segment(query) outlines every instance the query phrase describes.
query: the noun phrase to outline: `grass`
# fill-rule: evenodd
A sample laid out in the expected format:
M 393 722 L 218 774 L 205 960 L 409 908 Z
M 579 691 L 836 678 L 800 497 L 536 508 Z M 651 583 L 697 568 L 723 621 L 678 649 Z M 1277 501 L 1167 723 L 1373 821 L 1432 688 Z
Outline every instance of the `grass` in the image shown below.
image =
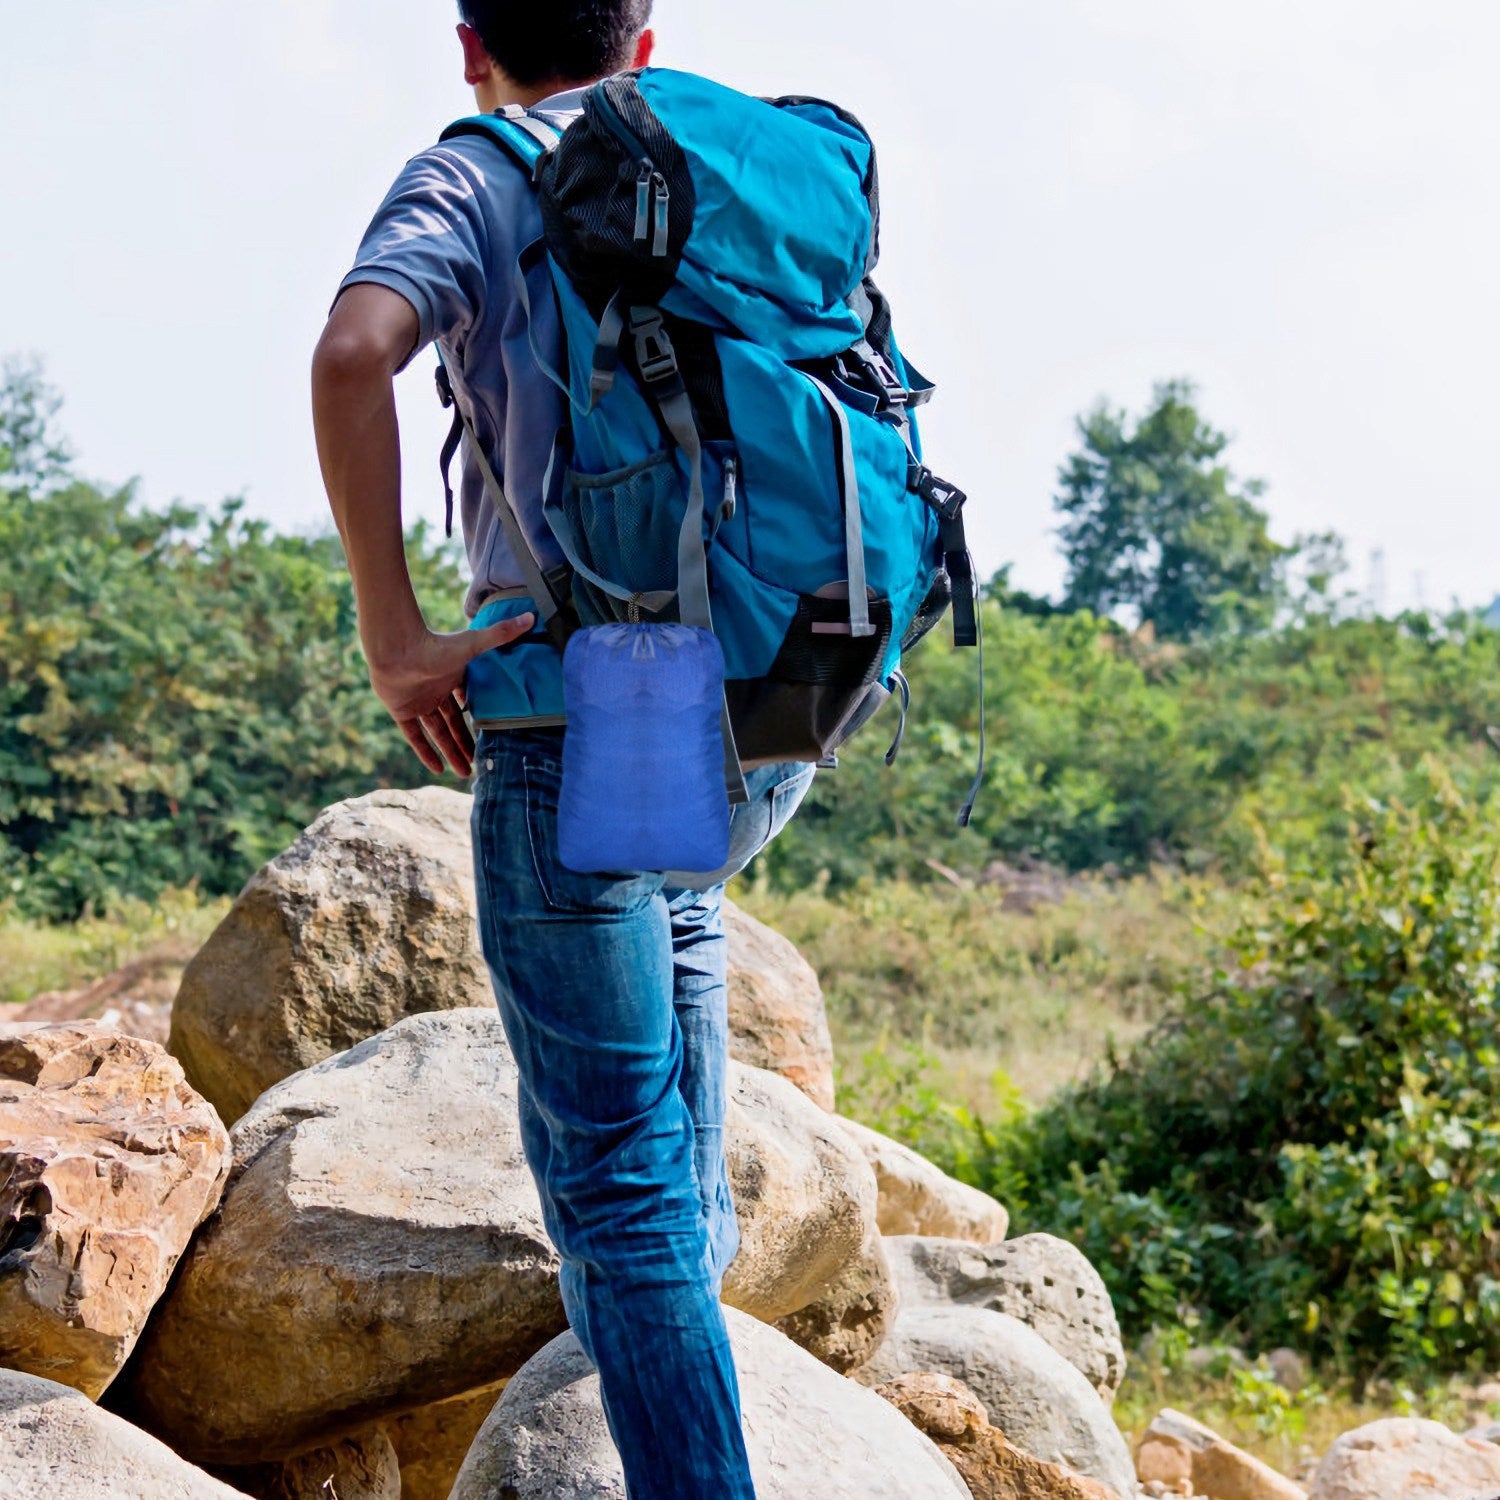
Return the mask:
M 735 889 L 735 900 L 796 943 L 822 977 L 844 1094 L 857 1101 L 883 1055 L 917 1049 L 937 1063 L 952 1100 L 986 1115 L 1012 1097 L 1036 1104 L 1061 1085 L 1081 1078 L 1115 1047 L 1124 1048 L 1150 1028 L 1176 983 L 1207 960 L 1205 931 L 1226 919 L 1232 899 L 1223 887 L 1162 875 L 1125 881 L 1073 880 L 1059 885 L 1060 898 L 1023 911 L 1002 889 L 874 883 L 833 900 L 814 890 L 784 896 L 753 887 Z
M 108 916 L 89 918 L 69 926 L 54 926 L 23 919 L 0 908 L 0 1007 L 27 1002 L 40 993 L 76 989 L 158 951 L 187 957 L 201 945 L 228 909 L 229 901 L 203 901 L 193 892 L 170 893 L 156 902 L 124 901 Z
M 1191 1348 L 1179 1331 L 1175 1349 L 1165 1339 L 1134 1354 L 1113 1413 L 1133 1450 L 1154 1417 L 1166 1406 L 1182 1410 L 1279 1471 L 1306 1482 L 1329 1447 L 1341 1435 L 1375 1420 L 1409 1416 L 1428 1418 L 1459 1432 L 1500 1417 L 1500 1403 L 1482 1399 L 1476 1386 L 1459 1378 L 1437 1379 L 1420 1386 L 1379 1381 L 1363 1388 L 1350 1381 L 1308 1375 L 1292 1389 L 1278 1381 L 1267 1358 L 1250 1360 L 1233 1348 Z

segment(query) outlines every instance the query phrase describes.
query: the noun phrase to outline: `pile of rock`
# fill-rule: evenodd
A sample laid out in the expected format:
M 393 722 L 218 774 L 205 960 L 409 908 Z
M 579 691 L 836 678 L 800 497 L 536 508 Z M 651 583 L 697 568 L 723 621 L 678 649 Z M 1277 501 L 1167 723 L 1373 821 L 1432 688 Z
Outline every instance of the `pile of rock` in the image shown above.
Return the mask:
M 0 1462 L 7 1499 L 255 1495 L 283 1500 L 428 1500 L 623 1495 L 593 1373 L 565 1326 L 556 1269 L 516 1129 L 516 1070 L 493 1005 L 475 930 L 466 798 L 434 790 L 379 794 L 334 808 L 254 880 L 186 973 L 171 1017 L 170 1050 L 92 1022 L 0 1024 Z M 761 1496 L 1106 1500 L 1139 1494 L 1134 1464 L 1109 1409 L 1125 1368 L 1119 1331 L 1101 1279 L 1073 1247 L 1038 1234 L 1007 1242 L 1005 1210 L 898 1145 L 833 1114 L 833 1056 L 817 978 L 784 939 L 731 911 L 733 1063 L 727 1144 L 743 1242 L 724 1292 L 742 1381 L 747 1434 Z M 1166 1426 L 1158 1437 L 1191 1449 L 1183 1481 L 1220 1500 L 1246 1497 L 1208 1489 L 1207 1445 Z

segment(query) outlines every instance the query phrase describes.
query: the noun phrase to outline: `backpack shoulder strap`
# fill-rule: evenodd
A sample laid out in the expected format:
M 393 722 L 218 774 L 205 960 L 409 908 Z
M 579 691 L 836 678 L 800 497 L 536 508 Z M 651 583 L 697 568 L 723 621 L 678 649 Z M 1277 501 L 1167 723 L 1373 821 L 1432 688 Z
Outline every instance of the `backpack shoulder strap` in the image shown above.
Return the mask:
M 561 134 L 553 125 L 516 104 L 492 114 L 464 118 L 450 125 L 440 136 L 441 143 L 467 136 L 485 137 L 495 141 L 534 179 L 540 161 L 553 150 L 561 139 Z

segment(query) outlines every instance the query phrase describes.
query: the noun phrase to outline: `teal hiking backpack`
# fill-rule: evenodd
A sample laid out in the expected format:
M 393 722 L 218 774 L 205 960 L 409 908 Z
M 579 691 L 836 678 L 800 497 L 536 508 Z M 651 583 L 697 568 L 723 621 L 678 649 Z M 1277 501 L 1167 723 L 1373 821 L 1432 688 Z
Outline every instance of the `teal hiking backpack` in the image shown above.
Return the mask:
M 556 439 L 544 509 L 569 566 L 544 575 L 470 430 L 470 442 L 540 617 L 559 646 L 580 626 L 626 621 L 675 621 L 713 630 L 724 650 L 726 783 L 732 800 L 743 800 L 743 768 L 791 760 L 832 764 L 838 748 L 896 694 L 902 721 L 887 761 L 898 751 L 911 697 L 901 660 L 952 606 L 955 646 L 979 645 L 975 576 L 963 529 L 964 492 L 936 477 L 923 460 L 916 413 L 934 389 L 900 353 L 888 304 L 871 278 L 879 253 L 879 198 L 874 146 L 856 119 L 830 103 L 808 98 L 755 99 L 691 74 L 651 68 L 608 78 L 585 93 L 582 114 L 564 131 L 519 107 L 455 123 L 442 139 L 474 134 L 493 139 L 536 184 L 545 236 L 522 255 L 514 274 L 526 311 L 554 298 L 567 350 L 562 370 L 532 341 L 541 370 L 565 392 L 571 421 Z M 979 773 L 959 821 L 967 824 L 983 773 L 983 730 Z M 445 474 L 465 418 L 460 413 L 444 461 Z

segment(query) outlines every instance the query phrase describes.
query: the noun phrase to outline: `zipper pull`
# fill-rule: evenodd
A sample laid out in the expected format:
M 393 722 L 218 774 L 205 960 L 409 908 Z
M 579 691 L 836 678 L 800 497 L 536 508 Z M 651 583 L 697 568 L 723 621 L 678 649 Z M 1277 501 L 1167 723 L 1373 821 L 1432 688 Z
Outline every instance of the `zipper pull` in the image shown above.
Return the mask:
M 655 236 L 652 252 L 654 258 L 663 258 L 668 254 L 669 244 L 669 213 L 670 193 L 666 179 L 661 173 L 654 173 L 652 181 L 656 196 L 656 215 Z
M 650 216 L 651 196 L 655 174 L 650 162 L 643 162 L 641 173 L 637 180 L 637 197 L 634 241 L 641 244 L 647 240 L 650 232 Z
M 737 489 L 739 462 L 737 456 L 731 455 L 724 460 L 724 493 L 720 513 L 721 522 L 727 522 L 733 519 L 737 509 Z

